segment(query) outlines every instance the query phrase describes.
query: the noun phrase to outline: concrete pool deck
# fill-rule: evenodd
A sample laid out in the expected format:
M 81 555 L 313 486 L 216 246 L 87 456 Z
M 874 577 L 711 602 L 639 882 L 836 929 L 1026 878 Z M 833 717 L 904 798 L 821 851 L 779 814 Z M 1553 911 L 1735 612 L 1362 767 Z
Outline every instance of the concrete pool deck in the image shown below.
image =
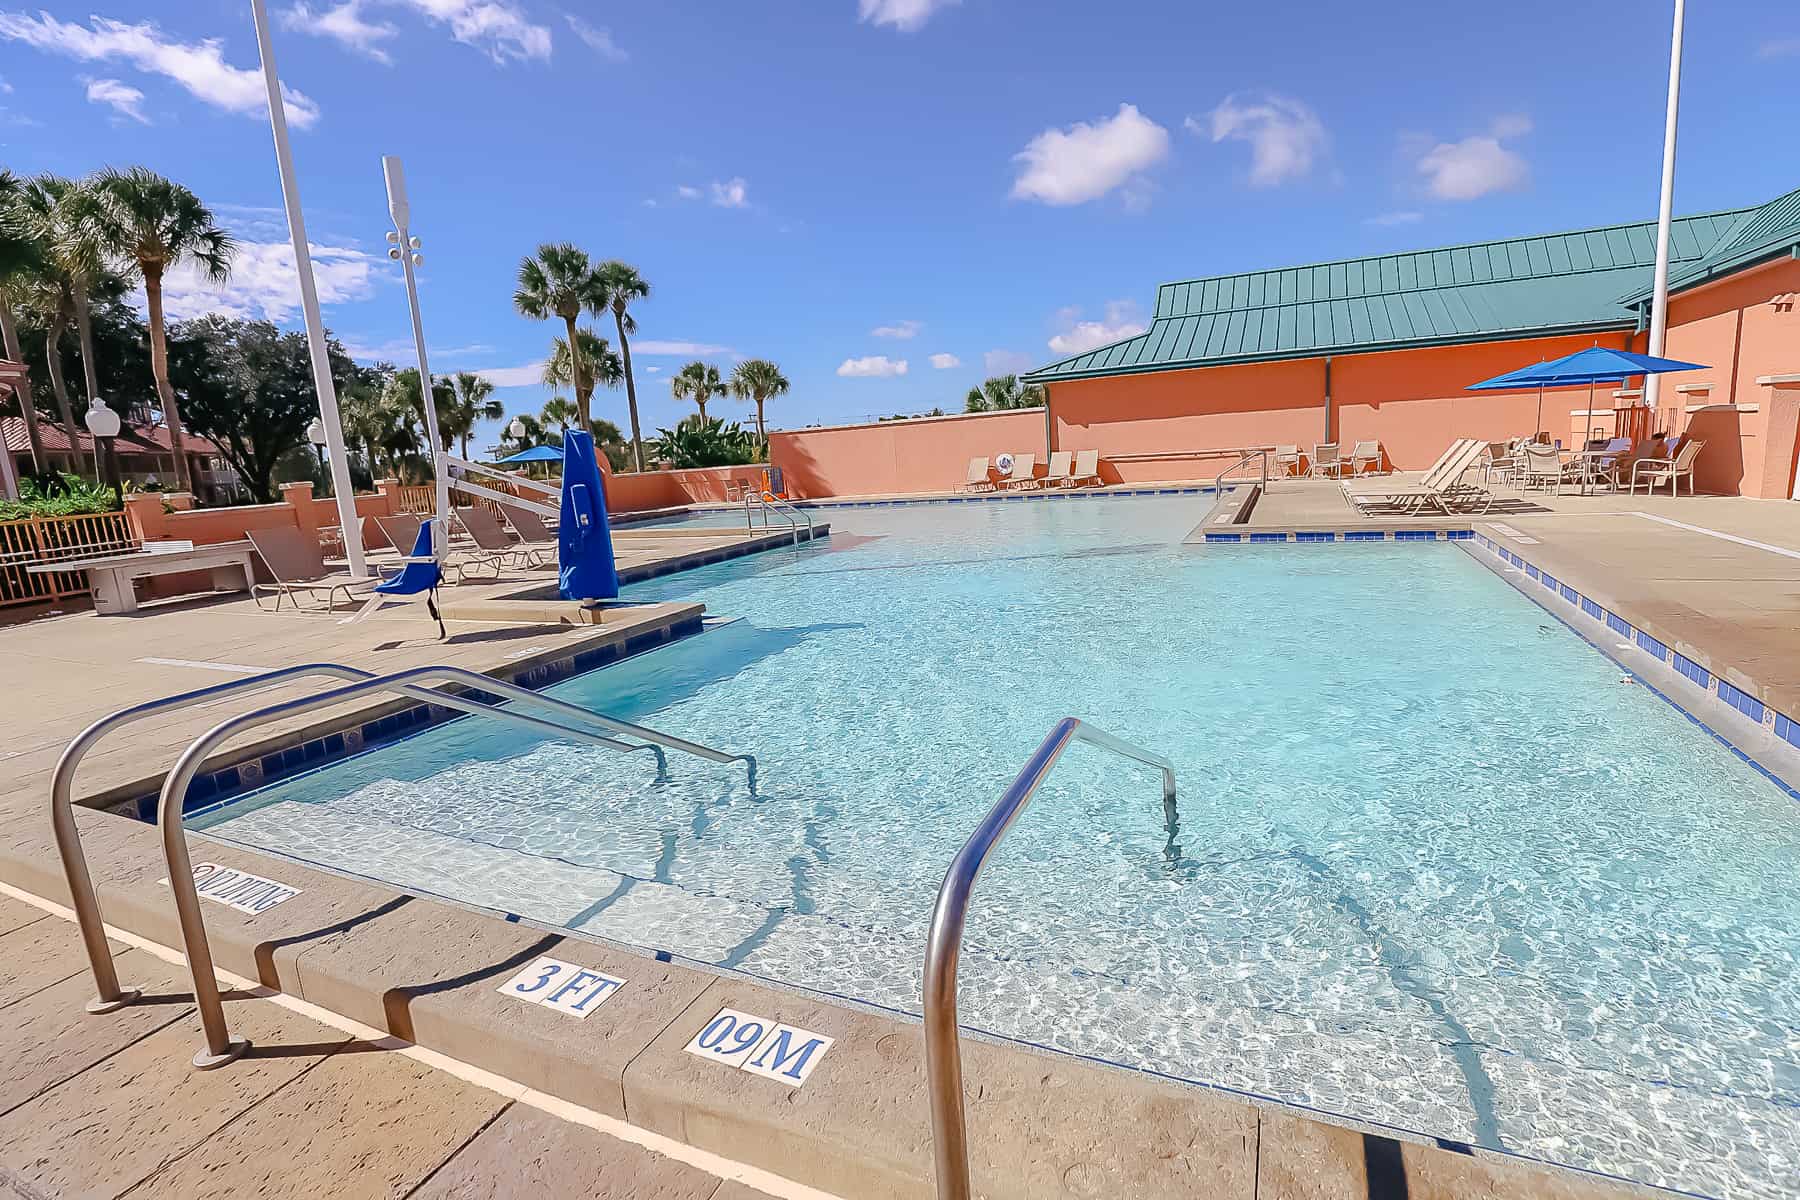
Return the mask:
M 409 1043 L 430 1048 L 526 1086 L 689 1145 L 845 1196 L 931 1196 L 921 1033 L 914 1022 L 313 869 L 193 834 L 194 856 L 300 887 L 294 899 L 253 917 L 213 903 L 205 913 L 220 967 Z M 1464 1153 L 1406 1134 L 1344 1124 L 1231 1094 L 970 1036 L 964 1045 L 976 1182 L 986 1196 L 1184 1196 L 1446 1200 L 1481 1195 L 1529 1195 L 1583 1200 L 1644 1189 L 1486 1152 Z M 34 730 L 35 743 L 0 746 L 0 813 L 0 880 L 56 903 L 67 899 L 44 816 L 49 766 L 68 737 L 91 716 L 142 699 L 232 678 L 220 665 L 269 666 L 321 659 L 359 661 L 322 648 L 352 644 L 386 666 L 450 660 L 494 673 L 565 653 L 568 641 L 596 636 L 589 627 L 476 636 L 493 628 L 470 623 L 441 644 L 422 610 L 397 606 L 359 627 L 209 603 L 133 619 L 73 617 L 0 631 L 0 657 L 31 669 L 0 701 L 12 729 Z M 259 1088 L 268 1064 L 311 1063 L 245 1106 L 288 1118 L 221 1134 L 213 1158 L 188 1161 L 222 1191 L 249 1190 L 285 1135 L 334 1140 L 326 1114 L 388 1055 L 318 1051 L 318 1032 L 241 1015 L 233 1001 L 231 1019 L 273 1053 L 198 1078 Z M 110 922 L 163 946 L 178 945 L 155 829 L 104 811 L 76 814 Z M 803 1088 L 714 1064 L 685 1051 L 690 1039 L 725 1007 L 837 1039 Z M 545 955 L 628 980 L 617 996 L 586 1021 L 498 994 L 501 983 Z M 107 1048 L 145 1009 L 88 1018 L 78 1008 L 91 990 L 72 927 L 48 926 L 31 935 L 75 963 L 57 981 L 71 1061 L 126 1052 Z M 193 734 L 247 703 L 212 709 L 183 734 L 146 723 L 84 770 L 77 794 L 155 776 Z M 370 1073 L 372 1095 L 404 1094 L 379 1115 L 402 1135 L 432 1112 L 457 1115 L 463 1099 L 415 1078 L 401 1089 Z M 138 1051 L 146 1077 L 182 1079 L 199 1034 L 186 1019 L 157 1026 L 155 1049 Z M 162 979 L 134 947 L 119 962 L 126 983 L 181 997 L 188 989 L 180 967 Z M 1724 597 L 1745 580 L 1710 571 L 1708 580 L 1680 579 L 1695 612 L 1728 614 Z M 1620 586 L 1667 587 L 1651 568 L 1678 551 L 1652 539 L 1647 553 L 1619 559 Z M 146 644 L 167 621 L 186 618 L 209 652 L 198 656 Z M 1590 512 L 1568 520 L 1642 524 L 1651 539 L 1690 532 L 1628 516 Z M 8 1009 L 40 995 L 0 970 L 0 1031 Z M 319 1095 L 281 1092 L 329 1064 L 343 1075 Z M 94 1118 L 45 1106 L 35 1124 L 64 1131 Z M 73 1191 L 105 1191 L 107 1160 L 91 1179 L 62 1181 Z M 1779 527 L 1781 513 L 1757 512 L 1733 528 Z M 0 1066 L 0 1088 L 20 1069 Z M 21 1169 L 0 1149 L 0 1168 Z

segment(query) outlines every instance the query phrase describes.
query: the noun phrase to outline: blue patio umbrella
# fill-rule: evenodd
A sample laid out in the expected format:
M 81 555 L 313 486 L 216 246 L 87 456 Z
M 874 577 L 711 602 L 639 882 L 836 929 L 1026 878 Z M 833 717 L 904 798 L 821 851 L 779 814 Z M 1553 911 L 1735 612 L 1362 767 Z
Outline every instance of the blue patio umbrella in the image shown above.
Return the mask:
M 1547 387 L 1588 385 L 1590 389 L 1590 410 L 1593 385 L 1602 382 L 1620 382 L 1636 376 L 1697 369 L 1704 369 L 1704 365 L 1596 346 L 1588 348 L 1555 360 L 1537 363 L 1468 386 L 1467 390 L 1514 390 L 1535 387 L 1540 391 L 1537 424 L 1541 426 L 1542 390 Z
M 602 485 L 591 433 L 571 429 L 565 432 L 563 455 L 564 466 L 559 530 L 559 590 L 563 599 L 584 600 L 613 599 L 618 596 L 619 583 Z
M 565 452 L 549 446 L 536 446 L 498 461 L 498 465 L 522 464 L 544 462 L 563 462 L 565 457 Z

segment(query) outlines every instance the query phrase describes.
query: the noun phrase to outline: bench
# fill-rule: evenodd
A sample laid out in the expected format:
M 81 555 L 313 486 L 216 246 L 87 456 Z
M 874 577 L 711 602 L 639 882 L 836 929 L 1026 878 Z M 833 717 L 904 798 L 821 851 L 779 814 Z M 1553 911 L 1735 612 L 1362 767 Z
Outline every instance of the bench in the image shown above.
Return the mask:
M 189 542 L 146 543 L 141 550 L 123 554 L 107 554 L 31 565 L 28 569 L 34 575 L 86 571 L 96 613 L 109 615 L 134 613 L 138 607 L 134 586 L 136 579 L 210 569 L 214 589 L 222 591 L 248 591 L 254 579 L 253 548 L 248 540 L 195 547 Z

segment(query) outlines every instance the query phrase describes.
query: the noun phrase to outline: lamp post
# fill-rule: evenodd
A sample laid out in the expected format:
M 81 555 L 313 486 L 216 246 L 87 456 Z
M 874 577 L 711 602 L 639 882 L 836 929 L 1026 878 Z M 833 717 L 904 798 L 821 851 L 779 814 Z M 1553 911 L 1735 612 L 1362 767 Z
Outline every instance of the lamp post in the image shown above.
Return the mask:
M 330 453 L 332 479 L 349 571 L 354 578 L 367 577 L 360 528 L 327 345 L 316 288 L 270 31 L 266 0 L 250 0 L 253 15 L 284 202 L 293 249 L 321 421 Z
M 94 396 L 84 416 L 84 423 L 93 439 L 96 459 L 102 481 L 113 488 L 122 502 L 122 487 L 119 481 L 114 443 L 121 430 L 121 420 L 118 414 L 109 408 L 100 396 Z
M 383 156 L 382 163 L 394 229 L 388 233 L 389 257 L 402 263 L 419 374 L 427 437 L 433 466 L 434 487 L 433 554 L 441 559 L 446 551 L 449 513 L 449 489 L 448 466 L 440 437 L 414 268 L 422 263 L 422 241 L 409 232 L 410 209 L 401 161 L 397 156 Z
M 309 442 L 314 446 L 322 473 L 326 465 L 325 449 L 327 441 L 327 435 L 322 422 L 316 418 L 307 426 L 306 435 Z
M 1685 0 L 1675 0 L 1661 176 L 1652 304 L 1650 318 L 1648 353 L 1656 357 L 1664 357 L 1667 317 L 1669 260 L 1684 24 Z M 1653 374 L 1646 377 L 1644 398 L 1651 423 L 1655 424 L 1660 398 L 1660 376 Z

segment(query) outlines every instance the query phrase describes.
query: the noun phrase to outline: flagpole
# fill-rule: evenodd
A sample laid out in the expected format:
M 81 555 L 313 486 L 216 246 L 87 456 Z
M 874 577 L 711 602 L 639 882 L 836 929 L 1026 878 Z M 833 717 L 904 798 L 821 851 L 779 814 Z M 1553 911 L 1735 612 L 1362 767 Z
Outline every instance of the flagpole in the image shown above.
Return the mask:
M 330 463 L 334 495 L 350 574 L 358 578 L 368 577 L 347 454 L 315 283 L 271 37 L 265 0 L 251 0 L 286 215 L 293 247 L 313 373 Z
M 1648 353 L 1655 357 L 1664 357 L 1667 317 L 1669 260 L 1685 8 L 1685 0 L 1675 0 L 1664 138 L 1654 280 L 1650 321 Z M 1654 425 L 1660 401 L 1660 377 L 1652 373 L 1646 378 L 1644 398 Z

